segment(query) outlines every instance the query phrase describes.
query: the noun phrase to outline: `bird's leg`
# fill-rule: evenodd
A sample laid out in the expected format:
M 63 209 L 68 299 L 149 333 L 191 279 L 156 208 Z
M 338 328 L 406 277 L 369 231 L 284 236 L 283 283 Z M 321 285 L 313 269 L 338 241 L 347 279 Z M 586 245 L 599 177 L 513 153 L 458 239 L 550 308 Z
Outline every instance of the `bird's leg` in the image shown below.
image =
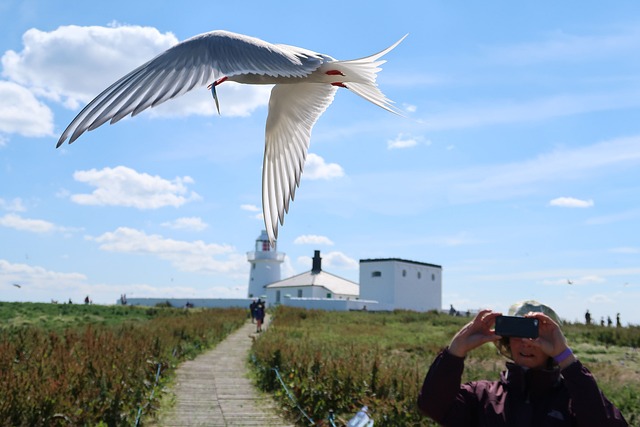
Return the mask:
M 208 86 L 207 88 L 211 90 L 217 109 L 219 116 L 220 114 L 219 103 L 215 87 L 228 79 L 228 77 L 224 76 Z
M 344 76 L 346 75 L 339 70 L 329 70 L 325 72 L 327 73 L 325 74 L 333 76 L 334 75 Z M 330 85 L 341 87 L 346 89 L 346 85 L 342 82 L 334 82 Z

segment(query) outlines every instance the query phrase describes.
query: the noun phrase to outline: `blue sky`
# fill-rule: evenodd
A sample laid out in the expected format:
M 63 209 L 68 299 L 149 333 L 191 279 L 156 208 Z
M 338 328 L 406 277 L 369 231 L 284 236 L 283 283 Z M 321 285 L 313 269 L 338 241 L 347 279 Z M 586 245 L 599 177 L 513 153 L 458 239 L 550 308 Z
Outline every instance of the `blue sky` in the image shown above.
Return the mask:
M 218 87 L 222 113 L 219 117 L 205 87 L 153 110 L 85 134 L 73 144 L 54 149 L 59 135 L 84 105 L 116 79 L 177 42 L 206 31 L 223 29 L 313 50 L 341 59 L 359 58 L 382 50 L 408 33 L 408 37 L 389 54 L 377 81 L 381 89 L 407 117 L 394 116 L 342 88 L 315 127 L 301 185 L 279 232 L 278 249 L 287 255 L 283 270 L 285 276 L 309 270 L 314 249 L 322 251 L 323 269 L 357 282 L 359 259 L 392 257 L 443 265 L 443 307 L 507 309 L 512 302 L 533 298 L 553 306 L 567 320 L 582 320 L 587 308 L 596 320 L 620 312 L 622 322 L 640 324 L 640 12 L 637 2 L 537 2 L 523 6 L 505 1 L 471 4 L 440 1 L 400 1 L 362 6 L 360 2 L 247 2 L 242 4 L 196 1 L 143 3 L 117 0 L 97 6 L 90 2 L 1 0 L 0 9 L 0 300 L 9 301 L 80 300 L 87 294 L 97 303 L 113 303 L 119 296 L 246 297 L 249 267 L 246 257 L 263 227 L 261 216 L 261 168 L 269 88 L 224 84 Z

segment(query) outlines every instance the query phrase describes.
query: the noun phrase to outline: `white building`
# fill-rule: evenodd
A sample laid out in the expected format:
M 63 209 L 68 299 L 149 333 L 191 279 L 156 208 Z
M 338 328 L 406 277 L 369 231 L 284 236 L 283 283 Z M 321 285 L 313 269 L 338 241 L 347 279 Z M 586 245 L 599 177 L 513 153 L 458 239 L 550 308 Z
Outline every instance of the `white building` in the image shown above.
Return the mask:
M 362 299 L 379 301 L 379 305 L 375 309 L 383 310 L 404 309 L 422 312 L 432 310 L 440 310 L 442 306 L 442 267 L 437 265 L 393 258 L 386 259 L 368 259 L 360 260 L 360 292 L 359 297 Z
M 288 300 L 293 298 L 316 299 L 354 300 L 358 298 L 359 290 L 358 284 L 331 274 L 322 270 L 321 263 L 320 251 L 316 250 L 313 257 L 311 270 L 283 280 L 277 281 L 266 286 L 266 291 L 267 301 L 271 304 L 282 304 L 289 305 Z
M 276 246 L 271 246 L 265 230 L 255 241 L 255 251 L 247 253 L 247 259 L 251 265 L 247 299 L 195 299 L 173 298 L 144 298 L 128 299 L 131 305 L 154 305 L 159 303 L 168 302 L 177 308 L 188 304 L 198 307 L 248 307 L 252 299 L 265 298 L 267 305 L 279 304 L 312 309 L 335 310 L 345 311 L 350 310 L 386 310 L 403 309 L 417 311 L 442 310 L 442 267 L 438 265 L 393 258 L 381 259 L 360 259 L 359 284 L 337 276 L 322 270 L 320 251 L 315 251 L 311 270 L 307 272 L 282 280 L 280 268 L 286 254 L 277 252 Z
M 265 286 L 269 284 L 281 280 L 281 275 L 280 266 L 284 260 L 285 253 L 277 253 L 277 242 L 272 248 L 266 230 L 262 230 L 261 235 L 256 239 L 255 246 L 255 251 L 247 253 L 247 259 L 251 265 L 248 289 L 248 298 L 262 298 L 265 294 Z

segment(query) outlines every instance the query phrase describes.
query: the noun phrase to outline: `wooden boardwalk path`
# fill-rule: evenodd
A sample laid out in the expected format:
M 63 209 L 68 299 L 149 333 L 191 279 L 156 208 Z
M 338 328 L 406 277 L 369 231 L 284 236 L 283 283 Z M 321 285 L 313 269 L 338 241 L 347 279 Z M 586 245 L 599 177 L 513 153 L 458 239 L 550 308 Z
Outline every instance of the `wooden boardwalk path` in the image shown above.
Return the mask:
M 247 321 L 247 323 L 210 351 L 180 365 L 177 370 L 174 385 L 170 391 L 175 397 L 175 403 L 171 409 L 163 412 L 152 425 L 156 427 L 178 427 L 254 426 L 293 427 L 292 423 L 286 421 L 277 415 L 275 405 L 270 396 L 256 390 L 248 376 L 247 360 L 252 342 L 251 335 L 255 335 L 255 325 Z M 265 319 L 264 331 L 268 325 L 268 319 Z

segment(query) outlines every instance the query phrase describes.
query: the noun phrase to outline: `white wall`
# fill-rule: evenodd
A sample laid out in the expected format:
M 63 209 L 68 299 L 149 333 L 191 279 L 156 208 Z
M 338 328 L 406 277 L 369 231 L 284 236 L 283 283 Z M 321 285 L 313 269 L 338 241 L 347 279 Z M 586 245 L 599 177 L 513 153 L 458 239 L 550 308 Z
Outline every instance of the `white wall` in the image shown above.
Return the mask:
M 250 264 L 250 273 L 248 291 L 248 298 L 258 298 L 265 294 L 266 290 L 264 286 L 281 280 L 281 275 L 280 266 L 284 259 L 284 254 L 275 252 L 256 252 L 247 252 L 247 257 Z
M 327 299 L 327 294 L 331 294 L 331 299 L 341 300 L 352 299 L 357 299 L 357 296 L 338 294 L 332 293 L 325 288 L 320 286 L 302 286 L 300 287 L 267 288 L 265 288 L 263 293 L 271 303 L 283 303 L 283 300 L 287 294 L 292 298 L 320 298 Z M 278 290 L 280 293 L 280 301 L 278 301 Z
M 312 309 L 318 309 L 332 311 L 336 311 L 365 310 L 370 311 L 391 310 L 391 308 L 382 306 L 376 301 L 360 300 L 356 300 L 313 298 L 283 298 L 282 305 L 301 308 Z
M 394 266 L 392 262 L 360 262 L 360 268 L 359 284 L 360 286 L 360 298 L 363 299 L 380 301 L 393 306 L 395 303 L 395 290 L 393 286 L 394 274 Z M 372 276 L 375 271 L 376 276 Z
M 405 309 L 418 311 L 441 310 L 442 304 L 441 269 L 433 267 L 407 263 L 397 263 L 396 267 L 396 284 L 395 288 L 396 292 L 395 307 L 398 309 Z M 402 272 L 406 272 L 405 276 Z
M 436 266 L 398 260 L 374 260 L 360 263 L 360 299 L 376 300 L 385 305 L 390 305 L 397 309 L 404 309 L 418 311 L 440 310 L 442 305 L 442 269 Z

